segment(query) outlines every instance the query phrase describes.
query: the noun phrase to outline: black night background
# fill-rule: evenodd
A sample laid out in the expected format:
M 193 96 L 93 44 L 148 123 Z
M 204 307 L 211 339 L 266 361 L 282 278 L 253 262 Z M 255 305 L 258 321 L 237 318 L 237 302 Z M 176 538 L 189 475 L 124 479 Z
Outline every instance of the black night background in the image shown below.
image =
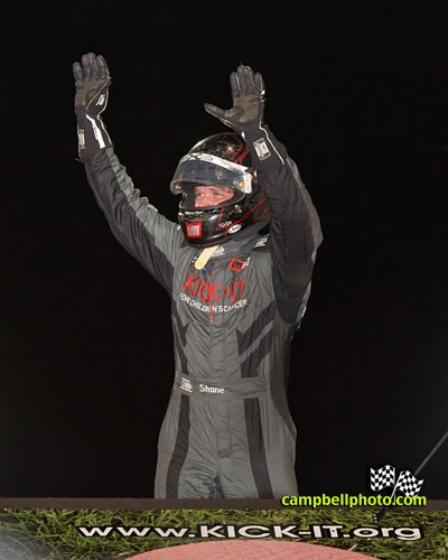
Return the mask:
M 241 61 L 263 74 L 267 90 L 266 121 L 297 163 L 320 216 L 325 240 L 319 250 L 308 311 L 294 342 L 291 357 L 289 403 L 298 428 L 297 469 L 300 493 L 368 492 L 368 469 L 388 464 L 413 471 L 448 428 L 447 229 L 448 128 L 448 6 L 444 3 L 309 1 L 289 3 L 208 5 L 199 2 L 95 3 L 11 3 L 3 8 L 0 133 L 1 189 L 0 496 L 152 497 L 158 434 L 169 398 L 173 369 L 169 296 L 115 240 L 91 193 L 77 155 L 71 65 L 88 51 L 104 55 L 111 69 L 112 87 L 105 120 L 118 155 L 136 184 L 161 213 L 175 220 L 178 200 L 169 191 L 168 184 L 178 161 L 197 140 L 225 128 L 202 109 L 204 101 L 228 108 L 232 102 L 228 77 Z M 432 498 L 448 498 L 448 442 L 420 474 L 426 480 L 422 493 Z

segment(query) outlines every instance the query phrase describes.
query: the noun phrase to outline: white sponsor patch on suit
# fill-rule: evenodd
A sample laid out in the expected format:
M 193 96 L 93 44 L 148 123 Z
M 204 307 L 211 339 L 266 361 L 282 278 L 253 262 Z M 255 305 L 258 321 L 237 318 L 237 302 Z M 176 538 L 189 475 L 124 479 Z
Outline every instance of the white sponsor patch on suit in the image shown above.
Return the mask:
M 213 254 L 211 255 L 214 257 L 219 256 L 225 253 L 225 249 L 222 245 L 218 245 L 215 250 Z
M 256 248 L 265 247 L 268 239 L 268 236 L 264 236 L 266 237 L 263 237 L 258 241 L 257 242 L 254 246 L 254 248 Z
M 260 138 L 260 139 L 255 141 L 253 144 L 257 154 L 259 160 L 263 160 L 268 158 L 271 157 L 271 153 L 264 138 Z
M 85 138 L 84 131 L 83 129 L 79 129 L 77 130 L 78 136 L 78 146 L 80 150 L 84 150 L 85 148 Z
M 179 387 L 180 389 L 188 392 L 191 393 L 193 392 L 193 387 L 192 382 L 188 379 L 184 377 L 182 377 L 181 380 Z

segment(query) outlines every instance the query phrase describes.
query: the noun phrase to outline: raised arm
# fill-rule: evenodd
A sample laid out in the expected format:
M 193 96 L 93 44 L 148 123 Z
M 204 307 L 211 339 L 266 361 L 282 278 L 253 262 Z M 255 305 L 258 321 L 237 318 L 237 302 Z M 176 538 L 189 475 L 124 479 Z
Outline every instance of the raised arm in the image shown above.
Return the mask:
M 278 142 L 263 120 L 265 87 L 260 73 L 254 75 L 250 67 L 241 65 L 230 77 L 233 101 L 233 107 L 227 111 L 209 104 L 205 104 L 206 111 L 218 118 L 226 125 L 241 133 L 251 153 L 252 163 L 256 170 L 257 179 L 271 207 L 270 244 L 273 266 L 272 272 L 276 298 L 281 316 L 288 323 L 299 324 L 305 310 L 310 291 L 312 273 L 318 247 L 322 240 L 322 236 L 319 219 L 309 194 L 300 178 L 296 164 L 290 159 L 284 146 Z
M 88 180 L 98 204 L 105 215 L 112 231 L 118 240 L 155 278 L 166 289 L 170 291 L 172 280 L 174 262 L 182 239 L 178 226 L 158 213 L 157 209 L 149 203 L 147 197 L 142 197 L 116 156 L 114 152 L 112 143 L 101 116 L 107 105 L 111 78 L 105 59 L 101 56 L 90 53 L 83 56 L 81 62 L 73 63 L 73 72 L 76 86 L 75 109 L 77 120 L 78 144 L 79 157 L 85 168 Z

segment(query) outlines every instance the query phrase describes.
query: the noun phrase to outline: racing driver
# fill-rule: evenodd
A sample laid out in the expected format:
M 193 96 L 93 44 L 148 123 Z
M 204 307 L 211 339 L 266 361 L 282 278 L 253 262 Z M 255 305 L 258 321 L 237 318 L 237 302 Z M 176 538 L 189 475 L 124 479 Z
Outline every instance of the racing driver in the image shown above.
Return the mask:
M 169 188 L 180 197 L 178 225 L 165 218 L 143 197 L 119 162 L 101 116 L 106 107 L 111 79 L 105 59 L 90 52 L 73 65 L 79 154 L 96 199 L 117 239 L 170 294 L 175 361 L 175 376 L 169 404 L 159 437 L 155 498 L 269 498 L 298 494 L 294 467 L 296 431 L 287 402 L 290 345 L 306 309 L 317 248 L 322 240 L 318 216 L 294 162 L 263 121 L 265 90 L 262 76 L 242 64 L 230 76 L 233 105 L 228 111 L 206 103 L 204 109 L 231 129 L 200 141 L 180 160 Z

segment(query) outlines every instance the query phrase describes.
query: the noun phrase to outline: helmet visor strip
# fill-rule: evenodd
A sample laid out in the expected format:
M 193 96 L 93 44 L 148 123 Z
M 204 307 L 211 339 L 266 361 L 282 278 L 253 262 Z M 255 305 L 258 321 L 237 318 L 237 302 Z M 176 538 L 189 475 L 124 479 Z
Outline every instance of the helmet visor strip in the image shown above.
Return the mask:
M 243 194 L 247 194 L 252 192 L 252 182 L 253 176 L 249 172 L 247 167 L 225 160 L 213 155 L 200 153 L 198 154 L 188 154 L 181 159 L 177 167 L 170 185 L 170 189 L 175 195 L 184 192 L 184 185 L 221 186 L 229 187 Z

